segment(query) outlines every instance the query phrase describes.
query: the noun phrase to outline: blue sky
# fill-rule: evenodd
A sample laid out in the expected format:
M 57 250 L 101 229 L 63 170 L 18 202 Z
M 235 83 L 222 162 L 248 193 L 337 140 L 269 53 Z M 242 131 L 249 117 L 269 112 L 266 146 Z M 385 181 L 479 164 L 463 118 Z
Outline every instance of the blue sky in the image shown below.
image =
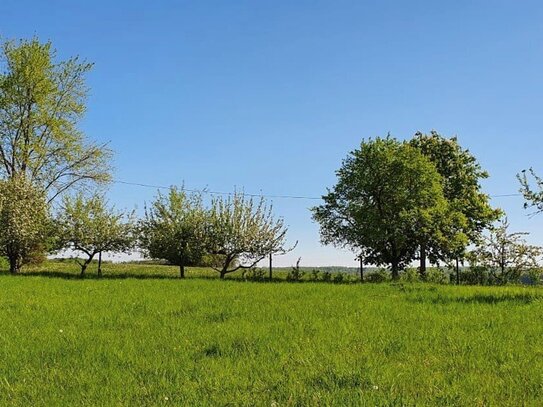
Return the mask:
M 87 115 L 81 126 L 90 137 L 110 142 L 115 152 L 115 179 L 158 185 L 184 184 L 188 188 L 232 191 L 235 187 L 255 194 L 320 196 L 335 180 L 334 172 L 348 152 L 364 138 L 390 133 L 399 138 L 409 138 L 416 131 L 436 130 L 446 135 L 457 135 L 462 144 L 472 151 L 492 176 L 483 185 L 489 194 L 517 193 L 516 173 L 531 165 L 543 175 L 542 103 L 543 91 L 543 3 L 539 1 L 285 1 L 25 1 L 3 0 L 0 4 L 0 36 L 11 39 L 35 36 L 53 42 L 61 59 L 76 54 L 96 64 L 87 81 L 91 89 Z M 316 201 L 274 199 L 274 209 L 290 226 L 290 239 L 300 241 L 296 251 L 276 261 L 289 266 L 301 255 L 303 265 L 354 265 L 353 254 L 320 246 L 318 232 L 308 210 Z M 506 210 L 514 229 L 532 232 L 531 242 L 543 244 L 543 215 L 528 219 L 520 197 L 500 197 L 492 202 Z M 120 207 L 141 207 L 154 196 L 156 190 L 116 184 L 110 190 L 110 199 Z

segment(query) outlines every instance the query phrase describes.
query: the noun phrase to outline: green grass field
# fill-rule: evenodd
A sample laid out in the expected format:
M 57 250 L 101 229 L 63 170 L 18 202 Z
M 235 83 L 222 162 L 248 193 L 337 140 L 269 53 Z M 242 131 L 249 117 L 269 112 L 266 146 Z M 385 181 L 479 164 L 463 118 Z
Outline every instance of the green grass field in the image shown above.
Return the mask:
M 106 279 L 76 279 L 77 269 L 70 263 L 48 265 L 48 270 L 32 269 L 20 276 L 0 275 L 0 405 L 46 406 L 225 405 L 302 406 L 313 405 L 373 405 L 501 406 L 542 405 L 543 390 L 543 291 L 536 288 L 510 287 L 465 287 L 404 284 L 263 283 L 205 278 L 216 275 L 204 270 L 192 270 L 184 281 L 175 278 L 177 269 L 163 266 L 106 265 Z

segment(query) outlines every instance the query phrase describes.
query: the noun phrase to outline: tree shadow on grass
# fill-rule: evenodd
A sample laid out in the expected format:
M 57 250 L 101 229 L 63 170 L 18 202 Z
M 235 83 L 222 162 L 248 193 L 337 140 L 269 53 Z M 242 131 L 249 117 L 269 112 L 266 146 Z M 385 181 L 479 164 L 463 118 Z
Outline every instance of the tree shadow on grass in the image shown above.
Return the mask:
M 205 274 L 190 275 L 190 270 L 185 279 L 181 279 L 177 274 L 165 274 L 146 272 L 140 273 L 132 271 L 107 273 L 107 269 L 100 277 L 95 271 L 87 272 L 83 277 L 79 272 L 69 271 L 35 270 L 26 270 L 14 275 L 5 270 L 1 270 L 0 276 L 31 277 L 37 277 L 70 280 L 120 280 L 127 279 L 150 280 L 176 280 L 180 281 L 187 280 L 211 280 L 220 281 L 219 275 Z M 340 285 L 355 284 L 355 281 L 344 281 L 340 282 L 303 280 L 299 281 L 289 281 L 284 278 L 274 277 L 271 280 L 267 278 L 261 279 L 245 279 L 240 275 L 232 276 L 225 277 L 224 281 L 251 284 L 281 283 L 288 284 L 300 285 L 311 284 L 327 284 Z
M 441 295 L 435 296 L 417 296 L 408 299 L 411 301 L 421 303 L 429 303 L 438 305 L 461 304 L 484 304 L 493 305 L 505 303 L 520 305 L 524 305 L 539 301 L 543 298 L 542 296 L 527 292 L 528 293 L 515 293 L 477 294 L 469 296 L 445 296 Z
M 108 274 L 106 273 L 101 276 L 94 273 L 90 273 L 83 276 L 79 273 L 60 271 L 50 271 L 26 271 L 19 273 L 13 276 L 20 277 L 38 277 L 71 280 L 110 280 L 133 279 L 140 279 L 142 280 L 147 279 L 151 280 L 155 279 L 162 280 L 180 280 L 179 276 L 143 273 L 118 273 Z M 0 275 L 14 275 L 10 273 L 1 270 Z
M 119 280 L 128 279 L 151 280 L 220 280 L 218 275 L 189 275 L 182 279 L 176 274 L 165 274 L 145 272 L 141 273 L 132 271 L 122 272 L 118 272 L 108 273 L 106 270 L 100 277 L 95 271 L 87 272 L 83 277 L 79 272 L 69 271 L 35 270 L 28 270 L 20 272 L 16 274 L 12 274 L 8 271 L 2 269 L 0 276 L 29 277 L 36 277 L 71 280 Z M 227 276 L 223 281 L 234 282 L 239 282 L 268 283 L 270 280 L 253 281 L 244 279 L 240 276 Z M 288 282 L 284 279 L 274 278 L 271 282 Z

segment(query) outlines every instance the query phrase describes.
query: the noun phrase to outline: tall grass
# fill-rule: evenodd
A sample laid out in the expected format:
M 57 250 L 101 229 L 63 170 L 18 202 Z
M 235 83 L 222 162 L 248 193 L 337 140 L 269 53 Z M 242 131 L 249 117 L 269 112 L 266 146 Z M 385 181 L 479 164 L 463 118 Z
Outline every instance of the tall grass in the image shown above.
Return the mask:
M 32 270 L 23 276 L 0 275 L 0 405 L 86 405 L 99 406 L 122 405 L 281 405 L 469 405 L 540 405 L 543 392 L 543 352 L 539 344 L 543 335 L 543 291 L 535 288 L 437 286 L 417 284 L 331 284 L 260 283 L 202 278 L 176 279 L 175 269 L 163 268 L 161 278 L 148 278 L 151 270 L 141 266 L 107 265 L 104 271 L 109 279 L 76 279 L 77 270 L 69 263 L 54 270 Z M 192 270 L 193 275 L 214 275 L 205 270 Z

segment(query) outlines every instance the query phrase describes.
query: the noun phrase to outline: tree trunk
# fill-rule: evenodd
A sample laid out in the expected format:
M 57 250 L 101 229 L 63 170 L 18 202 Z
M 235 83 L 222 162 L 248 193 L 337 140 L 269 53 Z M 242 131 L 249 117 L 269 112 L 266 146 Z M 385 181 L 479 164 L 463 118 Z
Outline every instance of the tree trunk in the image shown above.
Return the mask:
M 102 253 L 100 250 L 98 260 L 98 270 L 97 272 L 99 277 L 103 276 L 102 275 L 101 265 L 102 263 Z
M 272 253 L 270 253 L 269 256 L 269 280 L 272 281 Z
M 362 283 L 364 280 L 363 256 L 361 255 L 359 256 L 360 270 L 360 277 Z
M 82 265 L 81 263 L 81 277 L 84 277 L 85 275 L 86 270 L 88 266 L 91 262 L 94 256 L 94 254 L 88 258 Z
M 222 268 L 220 272 L 220 278 L 223 279 L 224 279 L 226 274 L 228 273 L 228 269 L 232 261 L 234 260 L 235 256 L 236 255 L 226 255 L 226 257 L 224 263 L 222 264 Z
M 18 273 L 20 268 L 17 256 L 12 255 L 12 256 L 9 257 L 10 269 L 10 273 L 12 274 L 16 274 Z
M 421 279 L 425 280 L 426 276 L 426 272 L 427 270 L 426 265 L 427 257 L 426 250 L 426 246 L 425 244 L 421 244 L 420 249 L 420 266 L 419 271 Z
M 399 278 L 399 269 L 398 264 L 397 262 L 393 262 L 391 263 L 392 279 L 394 280 L 398 280 Z
M 185 277 L 185 268 L 184 264 L 180 264 L 179 267 L 180 274 L 180 278 L 184 279 Z

